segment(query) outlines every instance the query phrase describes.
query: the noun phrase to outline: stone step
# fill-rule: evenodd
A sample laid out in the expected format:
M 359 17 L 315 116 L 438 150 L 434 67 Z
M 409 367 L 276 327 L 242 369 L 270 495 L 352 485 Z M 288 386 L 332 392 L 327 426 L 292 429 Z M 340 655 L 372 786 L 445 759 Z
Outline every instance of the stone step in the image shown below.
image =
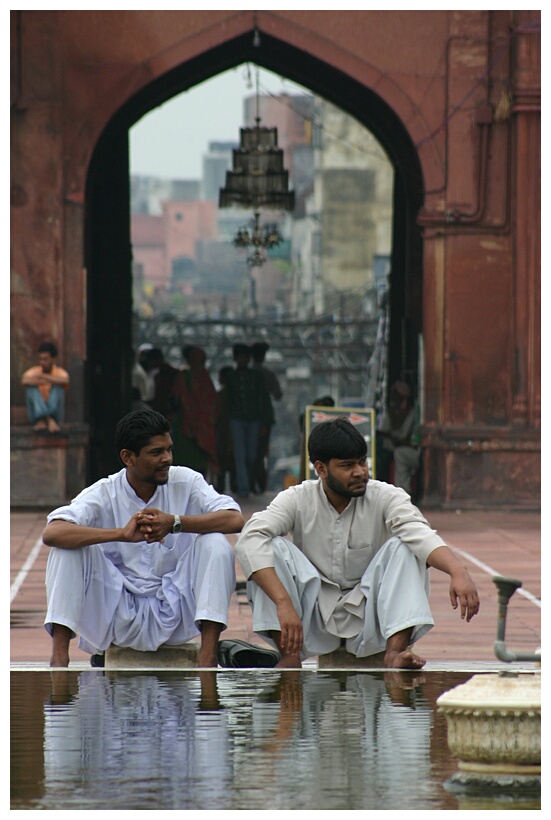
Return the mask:
M 105 653 L 105 669 L 168 668 L 196 668 L 199 647 L 197 643 L 190 642 L 182 645 L 162 645 L 155 651 L 140 651 L 129 648 L 114 646 L 109 647 Z

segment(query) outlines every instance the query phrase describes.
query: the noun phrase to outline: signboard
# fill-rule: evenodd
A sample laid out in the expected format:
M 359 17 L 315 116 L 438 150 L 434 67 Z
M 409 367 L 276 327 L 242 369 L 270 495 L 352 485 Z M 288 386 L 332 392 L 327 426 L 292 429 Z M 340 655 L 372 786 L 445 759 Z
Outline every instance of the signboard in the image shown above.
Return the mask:
M 303 456 L 305 465 L 305 479 L 314 479 L 318 477 L 308 457 L 307 444 L 310 433 L 313 427 L 320 423 L 337 417 L 344 416 L 360 431 L 367 444 L 367 462 L 371 479 L 376 477 L 375 470 L 376 435 L 375 420 L 375 411 L 371 408 L 332 407 L 308 405 L 305 409 L 304 445 L 305 449 Z

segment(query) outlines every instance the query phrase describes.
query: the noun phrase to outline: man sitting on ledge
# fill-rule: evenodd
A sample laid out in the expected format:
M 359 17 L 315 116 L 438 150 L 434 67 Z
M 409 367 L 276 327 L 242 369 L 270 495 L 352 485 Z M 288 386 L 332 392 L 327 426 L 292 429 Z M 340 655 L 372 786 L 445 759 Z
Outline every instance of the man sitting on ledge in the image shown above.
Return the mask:
M 58 352 L 56 346 L 49 342 L 43 342 L 38 349 L 38 364 L 25 371 L 21 378 L 21 383 L 26 389 L 26 398 L 27 414 L 35 432 L 47 432 L 53 434 L 60 432 L 60 423 L 63 419 L 65 394 L 69 387 L 70 379 L 68 372 L 56 363 Z
M 384 651 L 384 667 L 418 669 L 426 662 L 409 648 L 434 626 L 428 600 L 430 566 L 449 574 L 451 607 L 460 607 L 461 618 L 469 621 L 479 610 L 478 592 L 467 570 L 443 542 L 402 489 L 368 478 L 367 445 L 360 432 L 343 416 L 314 426 L 308 441 L 309 456 L 319 477 L 282 491 L 266 509 L 253 515 L 243 529 L 236 545 L 236 554 L 248 580 L 247 587 L 253 610 L 253 628 L 281 651 L 280 668 L 300 668 L 302 658 L 329 653 L 341 646 L 360 659 Z
M 52 511 L 42 537 L 45 544 L 51 547 L 46 574 L 48 605 L 45 627 L 54 640 L 50 666 L 68 667 L 70 639 L 79 634 L 79 647 L 93 656 L 113 645 L 151 652 L 163 644 L 180 645 L 201 633 L 198 667 L 216 667 L 216 649 L 220 633 L 227 625 L 230 599 L 235 587 L 235 561 L 233 551 L 223 533 L 239 533 L 244 521 L 239 507 L 232 498 L 217 493 L 200 474 L 186 467 L 172 466 L 170 424 L 162 414 L 148 409 L 130 412 L 117 425 L 115 444 L 124 467 L 119 472 L 102 479 L 81 492 L 70 504 Z

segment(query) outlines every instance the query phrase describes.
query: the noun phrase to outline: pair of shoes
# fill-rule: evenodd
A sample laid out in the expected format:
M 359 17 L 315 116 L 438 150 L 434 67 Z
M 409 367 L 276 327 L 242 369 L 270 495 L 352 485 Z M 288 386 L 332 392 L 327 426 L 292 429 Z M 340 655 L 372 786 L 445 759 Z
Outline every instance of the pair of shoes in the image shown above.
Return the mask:
M 90 657 L 90 666 L 97 668 L 104 668 L 105 664 L 105 653 L 98 653 L 100 654 L 95 654 Z
M 217 661 L 219 665 L 224 668 L 273 668 L 279 661 L 281 656 L 277 651 L 268 649 L 239 640 L 234 640 L 226 639 L 219 642 L 217 648 Z

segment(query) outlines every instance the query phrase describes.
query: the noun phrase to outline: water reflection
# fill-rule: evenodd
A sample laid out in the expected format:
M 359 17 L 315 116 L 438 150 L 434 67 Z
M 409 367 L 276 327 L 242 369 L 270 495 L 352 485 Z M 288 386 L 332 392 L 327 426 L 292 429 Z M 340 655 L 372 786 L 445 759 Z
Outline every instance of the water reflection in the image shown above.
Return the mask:
M 436 712 L 435 701 L 440 694 L 471 676 L 447 674 L 445 681 L 437 673 L 279 672 L 275 670 L 212 672 L 78 672 L 58 671 L 47 672 L 12 672 L 12 809 L 280 809 L 458 809 L 458 801 L 441 785 L 456 769 L 448 751 L 444 719 Z

